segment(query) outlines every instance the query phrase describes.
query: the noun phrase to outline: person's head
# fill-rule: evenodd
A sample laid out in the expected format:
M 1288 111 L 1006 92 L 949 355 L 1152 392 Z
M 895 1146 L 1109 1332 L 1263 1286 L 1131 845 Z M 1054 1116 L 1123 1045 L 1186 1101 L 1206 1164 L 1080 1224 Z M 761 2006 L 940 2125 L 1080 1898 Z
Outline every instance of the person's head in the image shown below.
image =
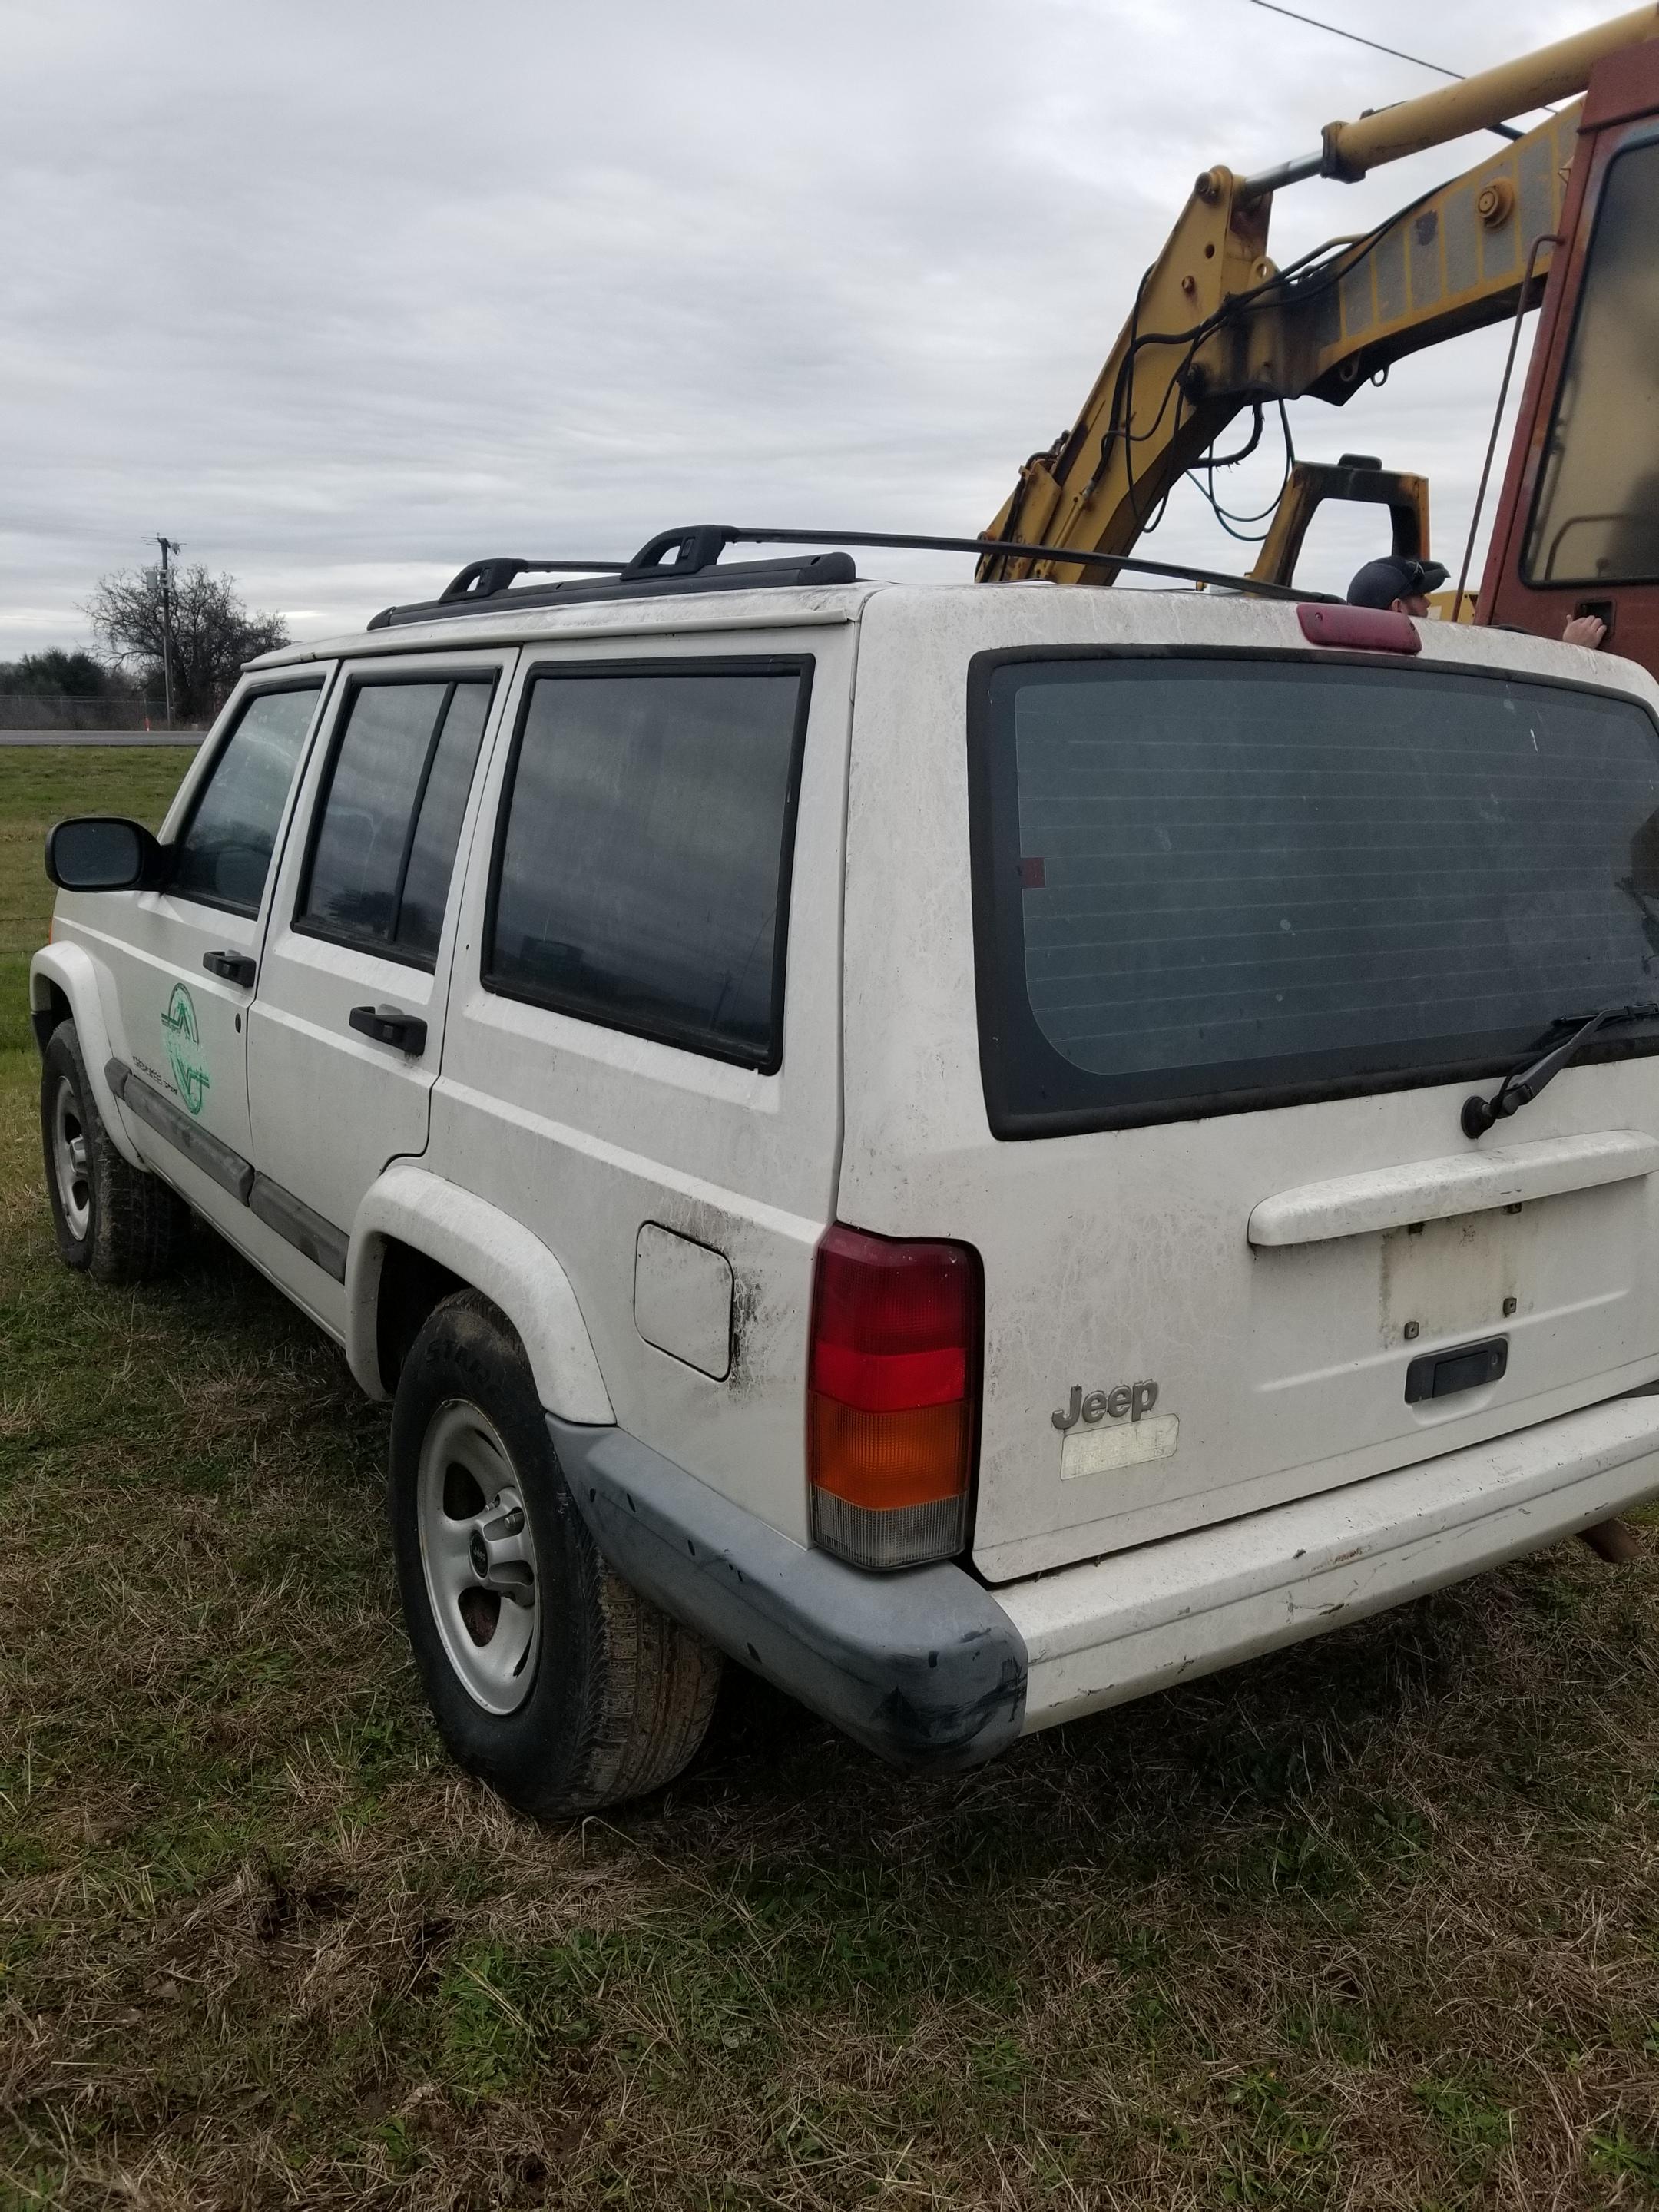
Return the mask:
M 1367 562 L 1353 577 L 1346 595 L 1349 605 L 1391 610 L 1422 619 L 1430 614 L 1427 594 L 1443 587 L 1449 572 L 1443 564 L 1392 554 Z

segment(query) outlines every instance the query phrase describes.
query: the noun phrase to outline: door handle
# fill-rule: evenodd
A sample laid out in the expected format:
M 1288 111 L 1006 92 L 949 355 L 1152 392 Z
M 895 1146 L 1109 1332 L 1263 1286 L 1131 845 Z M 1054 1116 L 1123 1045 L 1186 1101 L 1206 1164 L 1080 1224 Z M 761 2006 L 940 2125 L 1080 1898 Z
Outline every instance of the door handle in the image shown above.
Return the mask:
M 1606 635 L 1603 643 L 1611 647 L 1616 628 L 1617 604 L 1612 598 L 1580 600 L 1574 607 L 1574 618 L 1589 616 L 1600 619 L 1605 624 Z
M 389 1006 L 362 1006 L 352 1008 L 349 1017 L 349 1027 L 377 1042 L 392 1046 L 413 1056 L 419 1056 L 424 1050 L 427 1035 L 426 1020 Z
M 252 957 L 223 951 L 210 951 L 204 955 L 202 965 L 208 972 L 246 988 L 252 988 L 256 978 L 256 963 Z

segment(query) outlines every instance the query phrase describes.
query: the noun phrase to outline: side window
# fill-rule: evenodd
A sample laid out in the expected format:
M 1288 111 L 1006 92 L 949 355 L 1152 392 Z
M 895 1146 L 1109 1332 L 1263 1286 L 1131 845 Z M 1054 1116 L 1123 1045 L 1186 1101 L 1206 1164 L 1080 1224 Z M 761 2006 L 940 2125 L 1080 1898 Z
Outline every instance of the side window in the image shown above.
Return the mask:
M 322 686 L 318 683 L 251 696 L 220 751 L 175 848 L 168 889 L 178 896 L 252 916 L 258 912 L 278 824 Z
M 435 957 L 462 817 L 494 689 L 493 677 L 458 680 L 447 678 L 362 682 L 351 693 L 321 793 L 311 856 L 295 923 L 303 930 L 428 967 Z
M 572 666 L 538 673 L 530 684 L 503 799 L 483 960 L 487 988 L 770 1073 L 781 1064 L 787 904 L 811 659 Z
M 1659 199 L 1659 142 L 1648 142 L 1617 155 L 1607 172 L 1573 331 L 1540 477 L 1525 556 L 1525 579 L 1535 586 L 1650 581 L 1659 577 L 1659 271 L 1653 252 L 1654 212 Z

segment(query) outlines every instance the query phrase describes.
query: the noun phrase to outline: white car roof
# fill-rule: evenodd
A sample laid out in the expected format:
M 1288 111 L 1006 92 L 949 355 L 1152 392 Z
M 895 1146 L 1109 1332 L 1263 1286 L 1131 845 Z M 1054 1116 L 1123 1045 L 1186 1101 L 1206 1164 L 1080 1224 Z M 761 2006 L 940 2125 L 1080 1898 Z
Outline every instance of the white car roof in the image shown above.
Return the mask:
M 246 664 L 249 670 L 263 672 L 316 660 L 412 654 L 424 651 L 838 624 L 858 620 L 878 600 L 878 618 L 968 653 L 991 647 L 1093 643 L 1202 652 L 1267 648 L 1317 656 L 1299 628 L 1296 604 L 1212 591 L 1060 586 L 1048 582 L 918 584 L 861 580 L 847 585 L 792 586 L 584 600 L 565 608 L 542 603 L 515 611 L 502 607 L 347 633 L 289 645 Z M 1419 625 L 1424 651 L 1414 665 L 1496 669 L 1631 691 L 1659 714 L 1659 684 L 1636 664 L 1612 655 L 1505 629 L 1426 620 Z

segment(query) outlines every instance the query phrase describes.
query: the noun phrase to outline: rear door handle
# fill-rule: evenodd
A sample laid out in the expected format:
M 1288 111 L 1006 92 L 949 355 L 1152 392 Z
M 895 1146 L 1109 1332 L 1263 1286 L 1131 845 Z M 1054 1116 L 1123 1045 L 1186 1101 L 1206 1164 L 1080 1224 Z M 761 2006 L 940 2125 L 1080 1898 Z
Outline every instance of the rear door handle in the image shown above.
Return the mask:
M 256 963 L 252 957 L 224 951 L 210 951 L 204 955 L 202 965 L 208 972 L 246 988 L 252 988 L 256 979 Z
M 397 1048 L 414 1057 L 424 1052 L 427 1035 L 426 1020 L 389 1006 L 361 1006 L 349 1010 L 349 1026 L 375 1042 Z

